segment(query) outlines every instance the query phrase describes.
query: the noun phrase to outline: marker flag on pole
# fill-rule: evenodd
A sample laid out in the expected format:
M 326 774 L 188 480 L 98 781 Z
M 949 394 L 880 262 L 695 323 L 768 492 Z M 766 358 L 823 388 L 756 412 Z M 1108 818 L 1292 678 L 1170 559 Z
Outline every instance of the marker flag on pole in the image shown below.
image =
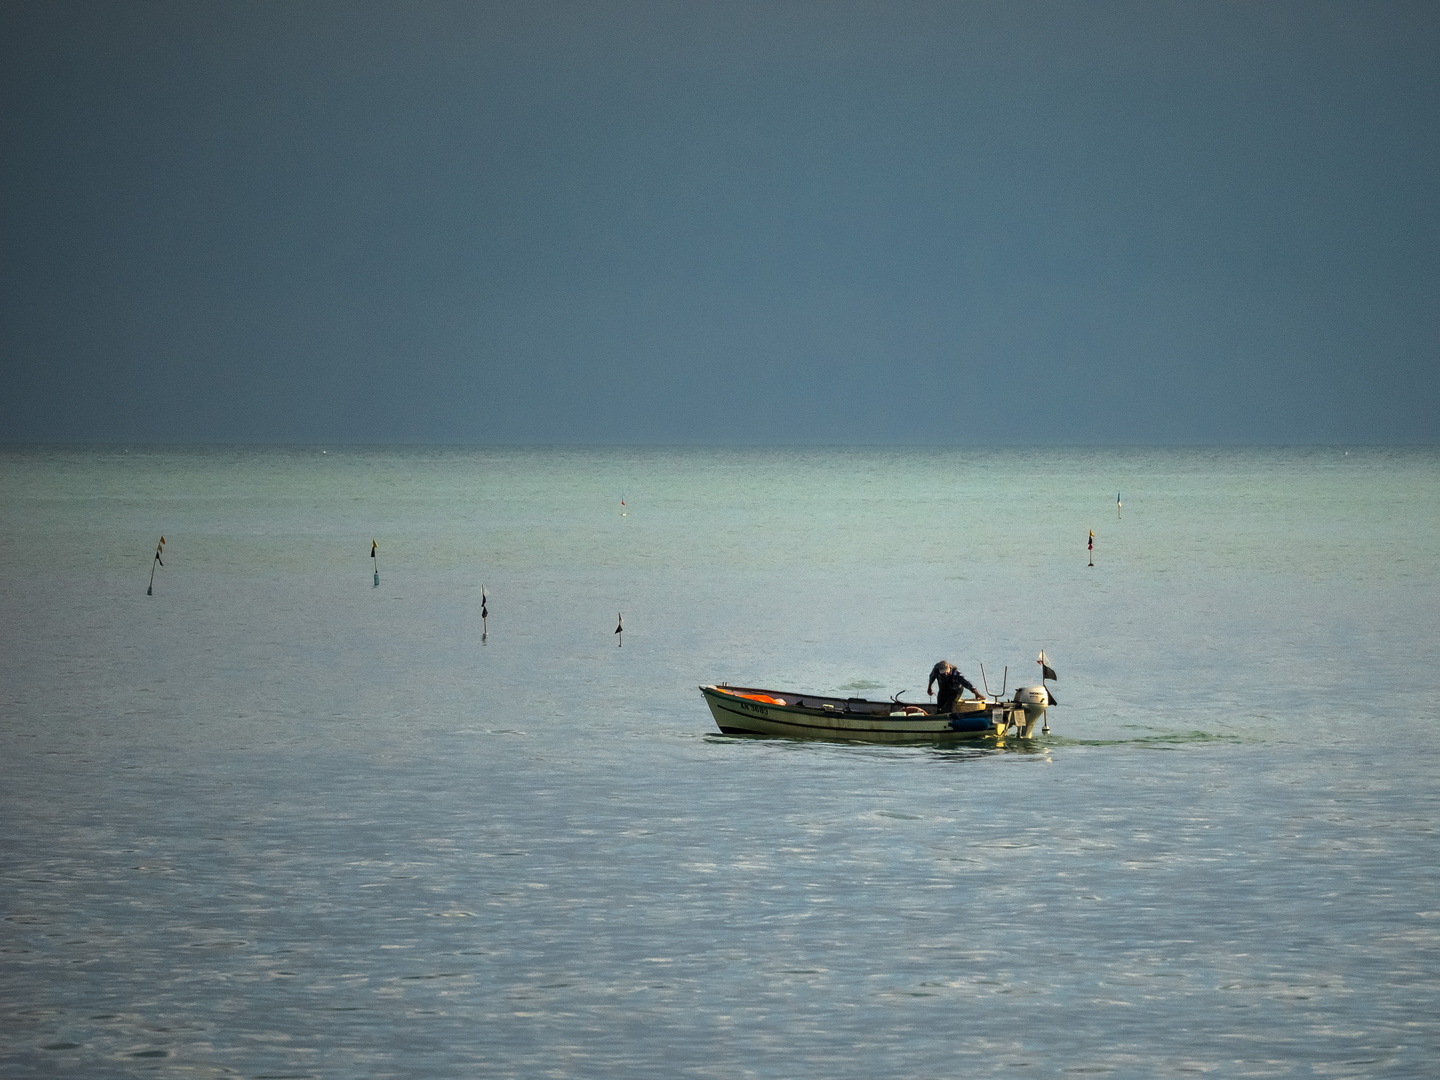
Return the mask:
M 482 620 L 488 618 L 487 595 L 484 587 L 482 585 Z
M 1088 550 L 1093 550 L 1094 542 L 1094 534 L 1092 529 L 1089 533 Z
M 618 621 L 616 630 L 614 632 L 615 635 L 620 635 L 619 640 L 619 647 L 623 647 L 623 613 L 617 616 Z
M 161 555 L 165 541 L 163 534 L 159 540 L 152 565 L 151 577 L 147 587 L 147 595 L 153 596 L 153 585 L 156 565 L 163 566 Z
M 1045 680 L 1050 679 L 1058 680 L 1058 676 L 1055 672 L 1048 664 L 1048 659 L 1042 649 L 1036 662 L 1042 666 L 1042 687 L 1045 683 Z M 1045 687 L 1048 705 L 1054 705 L 1059 704 L 1047 686 Z
M 371 558 L 374 559 L 376 558 L 376 552 L 378 546 L 376 542 L 372 539 L 372 545 Z

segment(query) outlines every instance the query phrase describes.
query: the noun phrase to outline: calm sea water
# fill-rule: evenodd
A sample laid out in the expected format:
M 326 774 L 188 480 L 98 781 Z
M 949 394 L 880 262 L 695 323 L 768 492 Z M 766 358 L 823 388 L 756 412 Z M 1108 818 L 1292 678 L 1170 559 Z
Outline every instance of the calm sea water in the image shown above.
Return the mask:
M 0 1068 L 5 1076 L 565 1077 L 1434 1076 L 1440 1063 L 1440 463 L 1437 450 L 848 450 L 4 449 L 0 452 Z M 1042 646 L 1060 673 L 1049 737 L 953 749 L 891 748 L 728 738 L 718 734 L 695 686 L 712 681 L 923 700 L 925 673 L 942 656 L 992 683 L 1033 683 Z M 165 534 L 165 562 L 146 596 L 154 542 Z M 489 640 L 481 643 L 481 584 L 489 594 Z

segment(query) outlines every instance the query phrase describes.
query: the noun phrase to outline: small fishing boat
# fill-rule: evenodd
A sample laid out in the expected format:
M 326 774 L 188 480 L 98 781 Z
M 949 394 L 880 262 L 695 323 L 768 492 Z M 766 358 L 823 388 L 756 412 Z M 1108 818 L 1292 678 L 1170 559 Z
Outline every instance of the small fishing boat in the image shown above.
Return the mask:
M 934 704 L 912 704 L 897 700 L 878 701 L 724 685 L 700 685 L 700 689 L 722 734 L 894 743 L 935 743 L 1003 736 L 1010 733 L 1029 738 L 1038 722 L 1047 721 L 1043 730 L 1048 731 L 1047 706 L 1055 701 L 1043 684 L 1039 687 L 1021 687 L 1011 700 L 980 699 L 956 701 L 953 712 L 941 713 Z

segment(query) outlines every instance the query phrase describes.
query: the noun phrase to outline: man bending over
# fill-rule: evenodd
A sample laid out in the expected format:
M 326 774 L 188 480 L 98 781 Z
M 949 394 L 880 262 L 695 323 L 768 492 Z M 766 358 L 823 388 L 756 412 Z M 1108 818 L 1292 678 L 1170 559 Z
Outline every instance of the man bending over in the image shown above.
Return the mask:
M 947 661 L 942 660 L 936 663 L 930 674 L 927 689 L 927 695 L 933 692 L 936 683 L 940 684 L 937 702 L 937 710 L 941 713 L 953 712 L 965 689 L 969 689 L 977 699 L 983 699 L 983 695 L 963 675 L 959 670 Z

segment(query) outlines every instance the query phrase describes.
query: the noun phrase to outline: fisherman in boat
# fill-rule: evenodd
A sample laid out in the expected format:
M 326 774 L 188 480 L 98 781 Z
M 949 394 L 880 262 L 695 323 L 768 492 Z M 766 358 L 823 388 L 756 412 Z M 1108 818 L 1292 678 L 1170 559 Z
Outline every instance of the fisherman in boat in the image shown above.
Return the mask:
M 936 663 L 930 674 L 927 689 L 927 695 L 932 694 L 938 681 L 939 693 L 937 700 L 937 710 L 940 714 L 953 712 L 965 689 L 969 689 L 976 698 L 983 700 L 983 695 L 963 675 L 955 666 L 943 660 Z

